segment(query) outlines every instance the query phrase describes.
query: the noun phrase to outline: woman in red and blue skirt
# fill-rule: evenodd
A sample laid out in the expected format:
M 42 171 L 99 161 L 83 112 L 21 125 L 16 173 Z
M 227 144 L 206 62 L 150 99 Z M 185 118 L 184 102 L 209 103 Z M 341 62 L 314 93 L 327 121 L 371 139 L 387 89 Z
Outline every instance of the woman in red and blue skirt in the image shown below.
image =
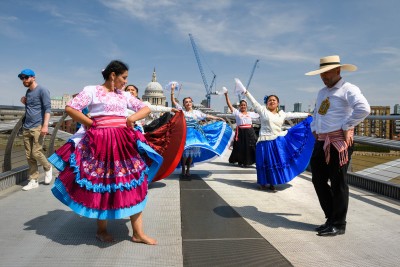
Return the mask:
M 78 214 L 85 217 L 97 219 L 97 229 L 96 238 L 104 242 L 111 242 L 115 239 L 107 232 L 107 220 L 130 217 L 133 230 L 132 241 L 153 245 L 158 242 L 144 233 L 142 226 L 142 212 L 146 204 L 148 193 L 148 185 L 156 174 L 163 160 L 161 156 L 151 147 L 140 131 L 132 128 L 132 124 L 136 121 L 144 118 L 150 113 L 150 109 L 139 100 L 122 90 L 127 82 L 128 74 L 128 66 L 121 61 L 115 60 L 109 63 L 102 73 L 105 82 L 100 85 L 87 86 L 75 97 L 68 103 L 65 109 L 67 114 L 74 120 L 85 126 L 73 136 L 48 159 L 60 172 L 52 189 L 54 196 Z M 90 110 L 91 118 L 86 117 L 81 111 L 86 107 Z M 127 109 L 133 109 L 136 113 L 127 117 Z

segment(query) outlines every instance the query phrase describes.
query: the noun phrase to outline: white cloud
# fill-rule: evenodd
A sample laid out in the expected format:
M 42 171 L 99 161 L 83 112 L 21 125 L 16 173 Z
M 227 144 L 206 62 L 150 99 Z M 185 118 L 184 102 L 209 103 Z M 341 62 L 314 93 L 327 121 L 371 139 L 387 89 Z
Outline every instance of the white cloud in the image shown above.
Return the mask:
M 277 5 L 272 2 L 266 4 L 253 1 L 249 3 L 240 3 L 232 1 L 195 1 L 191 3 L 184 1 L 134 1 L 126 0 L 108 1 L 102 0 L 101 3 L 117 12 L 123 12 L 147 24 L 165 28 L 172 35 L 187 38 L 187 33 L 192 33 L 198 46 L 204 51 L 219 53 L 226 55 L 247 56 L 258 56 L 275 61 L 301 61 L 311 58 L 303 52 L 299 44 L 291 45 L 282 42 L 282 38 L 289 34 L 304 31 L 308 13 L 300 8 L 290 9 L 283 5 Z M 276 9 L 283 11 L 278 13 Z
M 17 26 L 14 25 L 19 23 L 19 18 L 15 16 L 0 16 L 0 35 L 2 35 L 8 38 L 17 39 L 21 39 L 25 38 L 25 37 L 24 33 L 19 31 Z

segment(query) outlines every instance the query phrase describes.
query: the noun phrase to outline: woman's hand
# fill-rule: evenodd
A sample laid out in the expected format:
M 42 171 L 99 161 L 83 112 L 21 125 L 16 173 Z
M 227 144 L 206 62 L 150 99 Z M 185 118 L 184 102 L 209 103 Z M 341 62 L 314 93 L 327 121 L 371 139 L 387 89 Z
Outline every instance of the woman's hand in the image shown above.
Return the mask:
M 82 123 L 87 130 L 88 130 L 95 127 L 96 126 L 96 122 L 92 119 L 90 124 L 89 125 L 85 123 L 84 124 Z
M 132 119 L 133 114 L 132 116 L 131 114 L 131 116 L 127 117 L 126 122 L 126 124 L 128 128 L 132 128 L 134 126 L 135 122 L 136 121 Z
M 235 93 L 239 95 L 245 95 L 247 92 L 246 88 L 244 86 L 241 81 L 237 78 L 235 78 Z

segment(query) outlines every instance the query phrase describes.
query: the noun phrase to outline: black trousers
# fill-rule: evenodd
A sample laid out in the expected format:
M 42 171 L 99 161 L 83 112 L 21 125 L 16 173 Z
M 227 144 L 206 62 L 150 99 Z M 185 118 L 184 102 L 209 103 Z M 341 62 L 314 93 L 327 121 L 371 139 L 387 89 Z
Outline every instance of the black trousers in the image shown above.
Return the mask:
M 348 148 L 348 154 L 349 162 L 341 167 L 339 163 L 339 154 L 335 147 L 331 145 L 330 150 L 330 160 L 329 164 L 326 164 L 325 156 L 323 148 L 324 141 L 316 141 L 310 163 L 311 165 L 312 177 L 312 181 L 321 206 L 327 220 L 337 227 L 345 228 L 348 208 L 349 196 L 349 189 L 346 178 L 347 171 L 353 150 L 353 146 Z

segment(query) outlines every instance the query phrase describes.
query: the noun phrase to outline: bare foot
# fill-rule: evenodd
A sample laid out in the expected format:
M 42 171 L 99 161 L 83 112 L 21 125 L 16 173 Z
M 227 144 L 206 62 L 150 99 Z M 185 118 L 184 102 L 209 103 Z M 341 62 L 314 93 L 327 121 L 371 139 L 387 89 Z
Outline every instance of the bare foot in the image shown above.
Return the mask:
M 102 232 L 104 233 L 97 233 L 96 235 L 96 239 L 97 239 L 102 242 L 109 243 L 111 243 L 115 241 L 112 235 L 111 235 L 106 232 Z
M 143 234 L 141 237 L 133 235 L 132 237 L 132 241 L 138 243 L 142 243 L 150 245 L 155 245 L 157 244 L 157 240 L 154 239 L 148 236 Z

